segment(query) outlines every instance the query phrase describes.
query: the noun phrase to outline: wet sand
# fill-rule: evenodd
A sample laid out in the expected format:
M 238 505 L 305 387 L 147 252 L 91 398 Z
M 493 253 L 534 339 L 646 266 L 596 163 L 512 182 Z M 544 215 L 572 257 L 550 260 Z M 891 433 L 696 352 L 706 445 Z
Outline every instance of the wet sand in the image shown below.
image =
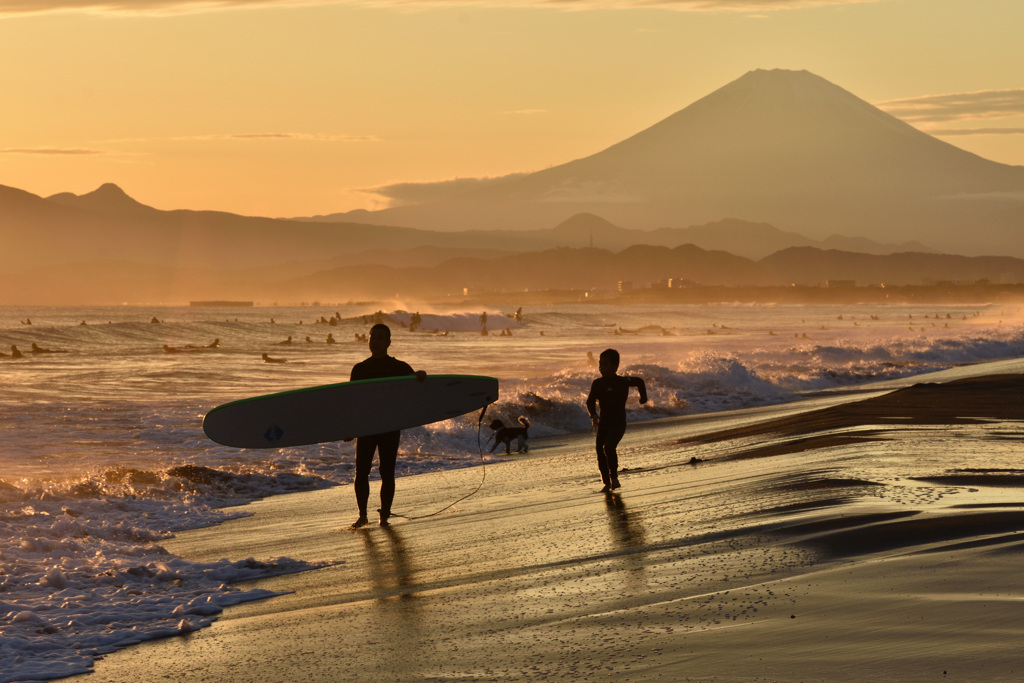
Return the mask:
M 253 516 L 181 535 L 164 545 L 172 552 L 197 560 L 285 557 L 334 563 L 323 569 L 254 582 L 257 586 L 289 594 L 227 609 L 209 629 L 124 650 L 97 662 L 89 683 L 136 680 L 269 681 L 615 680 L 706 681 L 1020 680 L 1024 675 L 1019 639 L 1024 627 L 1024 584 L 1019 575 L 1024 553 L 1024 375 L 1004 374 L 917 385 L 886 393 L 824 397 L 795 405 L 631 426 L 620 450 L 622 490 L 603 495 L 589 435 L 533 440 L 530 453 L 497 465 L 399 479 L 395 510 L 409 516 L 386 528 L 344 529 L 355 518 L 353 493 L 347 488 L 273 498 L 250 505 Z M 480 491 L 440 514 L 432 514 L 476 488 Z

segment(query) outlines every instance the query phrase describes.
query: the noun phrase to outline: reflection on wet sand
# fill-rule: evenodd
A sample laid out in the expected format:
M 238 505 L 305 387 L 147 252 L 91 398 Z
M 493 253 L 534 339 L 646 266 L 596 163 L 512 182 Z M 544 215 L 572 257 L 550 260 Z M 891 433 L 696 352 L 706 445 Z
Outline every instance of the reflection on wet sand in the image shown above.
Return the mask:
M 348 673 L 355 680 L 373 680 L 377 675 L 394 669 L 398 662 L 419 668 L 423 662 L 421 648 L 408 647 L 408 643 L 421 643 L 430 636 L 424 626 L 423 601 L 416 593 L 415 572 L 409 549 L 401 533 L 392 526 L 378 528 L 360 530 L 367 562 L 366 567 L 369 590 L 365 596 L 369 599 L 356 609 L 362 612 L 362 628 L 368 629 L 368 633 L 351 636 L 355 638 L 366 638 L 366 647 L 360 648 L 360 656 Z
M 411 565 L 408 549 L 399 531 L 392 526 L 380 527 L 386 538 L 386 543 L 378 543 L 378 535 L 367 531 L 361 534 L 367 555 L 370 577 L 379 601 L 397 597 L 401 600 L 410 600 L 415 597 L 414 570 Z
M 639 513 L 630 510 L 617 492 L 605 492 L 605 498 L 606 508 L 612 540 L 618 553 L 622 558 L 622 569 L 628 572 L 627 581 L 632 580 L 628 577 L 640 578 L 636 574 L 643 572 L 645 568 L 643 552 L 645 545 L 645 533 Z

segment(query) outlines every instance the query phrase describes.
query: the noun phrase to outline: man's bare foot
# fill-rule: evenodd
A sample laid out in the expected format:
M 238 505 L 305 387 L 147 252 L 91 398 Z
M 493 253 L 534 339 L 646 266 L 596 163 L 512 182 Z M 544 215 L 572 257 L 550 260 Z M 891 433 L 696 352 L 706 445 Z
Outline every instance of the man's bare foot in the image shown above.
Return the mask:
M 392 514 L 389 512 L 385 512 L 382 510 L 378 509 L 379 517 L 380 518 L 379 525 L 382 526 L 389 526 L 389 518 Z
M 368 524 L 368 519 L 365 515 L 359 517 L 351 526 L 350 528 L 355 529 L 360 528 Z

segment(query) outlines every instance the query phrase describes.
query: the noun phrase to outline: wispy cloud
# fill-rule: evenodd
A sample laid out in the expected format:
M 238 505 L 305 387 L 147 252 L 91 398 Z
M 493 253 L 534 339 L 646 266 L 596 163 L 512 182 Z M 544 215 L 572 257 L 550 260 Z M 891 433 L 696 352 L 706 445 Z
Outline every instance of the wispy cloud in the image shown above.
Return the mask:
M 72 149 L 50 148 L 7 148 L 5 149 L 0 149 L 0 154 L 13 155 L 68 155 L 72 156 L 79 155 L 100 155 L 108 153 L 101 150 L 89 149 Z
M 104 140 L 102 144 L 115 144 L 160 142 L 165 141 L 182 142 L 237 141 L 302 141 L 325 142 L 376 142 L 380 138 L 370 135 L 279 132 L 261 132 L 259 133 L 221 133 L 144 138 L 123 138 Z
M 1009 135 L 1024 134 L 1024 127 L 979 127 L 977 128 L 966 128 L 956 129 L 952 128 L 936 129 L 927 129 L 929 134 L 937 136 L 953 136 L 976 135 Z
M 1024 134 L 1024 128 L 1019 126 L 1019 121 L 1006 121 L 1018 125 L 996 126 L 988 125 L 984 126 L 972 125 L 980 121 L 990 121 L 998 119 L 1011 119 L 1024 116 L 1024 89 L 1009 89 L 932 95 L 875 103 L 879 108 L 899 118 L 916 125 L 930 134 L 937 136 L 1000 135 Z M 949 124 L 964 124 L 956 127 L 947 127 Z
M 891 0 L 0 0 L 0 15 L 60 12 L 121 13 L 153 13 L 157 14 L 199 12 L 215 10 L 254 8 L 277 6 L 344 5 L 410 8 L 433 6 L 464 7 L 539 8 L 583 11 L 588 10 L 654 8 L 682 11 L 723 12 L 743 12 L 750 13 L 838 5 L 847 5 L 886 2 Z
M 474 178 L 461 178 L 432 182 L 406 182 L 365 189 L 358 191 L 380 198 L 390 207 L 431 202 L 445 199 L 518 178 L 527 174 L 517 173 L 498 177 Z
M 939 123 L 968 120 L 989 119 L 1024 115 L 1024 89 L 1012 89 L 931 95 L 913 98 L 894 100 L 876 103 L 878 107 L 897 117 L 911 122 L 932 123 Z
M 326 0 L 311 0 L 298 2 L 294 0 L 0 0 L 0 16 L 7 15 L 36 14 L 58 12 L 109 13 L 165 14 L 174 13 L 203 12 L 213 10 L 239 8 L 254 8 L 272 6 L 329 4 Z
M 188 141 L 202 142 L 217 141 L 302 141 L 325 142 L 374 142 L 378 140 L 376 136 L 360 135 L 305 133 L 234 133 L 154 138 L 128 138 L 93 141 L 99 144 L 111 146 L 113 149 L 40 147 L 0 148 L 0 155 L 72 156 L 104 155 L 109 156 L 123 156 L 133 153 L 115 149 L 121 145 L 135 145 L 163 141 L 181 142 Z
M 264 140 L 289 140 L 331 142 L 362 142 L 379 140 L 375 136 L 338 134 L 283 133 L 242 133 L 238 134 L 230 134 L 206 136 L 194 139 Z

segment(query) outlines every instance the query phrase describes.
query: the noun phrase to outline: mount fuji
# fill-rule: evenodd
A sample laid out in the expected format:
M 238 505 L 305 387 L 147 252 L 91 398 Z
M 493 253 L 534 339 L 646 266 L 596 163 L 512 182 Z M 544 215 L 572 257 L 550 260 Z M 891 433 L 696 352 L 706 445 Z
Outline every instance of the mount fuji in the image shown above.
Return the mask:
M 759 70 L 747 74 L 645 130 L 594 155 L 534 173 L 519 176 L 437 202 L 401 206 L 357 214 L 360 222 L 442 230 L 534 229 L 551 227 L 578 213 L 592 213 L 626 228 L 646 230 L 700 224 L 731 218 L 765 223 L 820 239 L 837 233 L 882 241 L 921 241 L 941 250 L 963 254 L 1012 253 L 1024 256 L 1024 168 L 990 161 L 928 135 L 824 79 L 807 71 Z M 336 214 L 316 220 L 354 220 L 354 215 Z

